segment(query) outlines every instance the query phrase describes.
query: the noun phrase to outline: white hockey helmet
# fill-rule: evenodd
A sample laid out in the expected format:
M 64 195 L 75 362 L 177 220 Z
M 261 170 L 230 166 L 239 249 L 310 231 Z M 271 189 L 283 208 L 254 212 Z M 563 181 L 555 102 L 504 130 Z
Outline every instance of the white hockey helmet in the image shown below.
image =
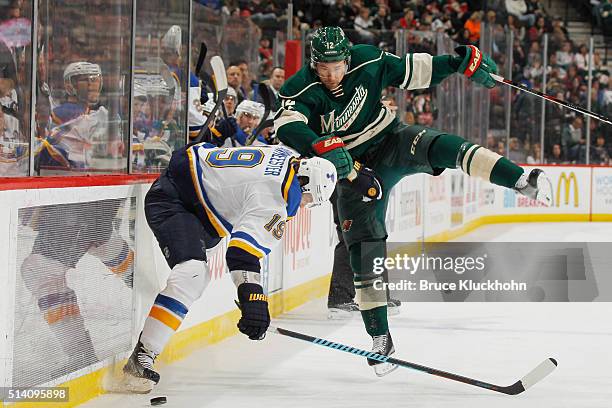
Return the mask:
M 180 26 L 176 25 L 172 25 L 164 35 L 161 40 L 161 43 L 163 47 L 174 52 L 178 55 L 180 55 L 182 40 L 182 31 Z
M 147 98 L 147 94 L 146 81 L 144 78 L 140 77 L 137 75 L 134 76 L 133 91 L 133 97 L 136 98 L 141 98 L 145 99 Z
M 66 91 L 68 95 L 73 96 L 77 96 L 75 88 L 72 79 L 76 76 L 84 75 L 96 77 L 96 76 L 100 78 L 100 88 L 97 92 L 101 92 L 102 86 L 102 75 L 100 65 L 84 61 L 70 63 L 65 69 L 63 75 L 64 82 Z
M 264 113 L 265 109 L 263 104 L 255 101 L 244 99 L 236 108 L 236 116 L 242 113 L 247 113 L 253 116 L 255 116 L 261 119 Z
M 231 87 L 228 87 L 227 90 L 227 96 L 229 97 L 233 97 L 236 101 L 237 99 L 237 93 L 235 89 Z
M 328 200 L 334 191 L 337 180 L 337 174 L 335 166 L 329 161 L 320 157 L 315 157 L 306 159 L 300 159 L 299 167 L 297 177 L 308 177 L 308 182 L 302 186 L 302 193 L 311 193 L 313 200 L 312 205 L 320 204 Z
M 170 96 L 170 88 L 167 83 L 162 76 L 157 74 L 153 74 L 148 76 L 146 86 L 148 96 L 152 97 L 159 96 L 163 96 L 165 97 Z

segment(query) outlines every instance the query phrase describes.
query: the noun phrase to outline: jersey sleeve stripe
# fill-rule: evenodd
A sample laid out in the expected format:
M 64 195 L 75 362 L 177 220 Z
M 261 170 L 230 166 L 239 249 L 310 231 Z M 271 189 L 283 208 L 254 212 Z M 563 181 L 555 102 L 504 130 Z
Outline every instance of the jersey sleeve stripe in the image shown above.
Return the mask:
M 319 84 L 323 84 L 320 82 L 314 82 L 307 86 L 299 92 L 293 95 L 284 95 L 280 94 L 278 95 L 282 98 L 288 99 L 292 99 L 297 97 L 303 93 L 311 87 L 316 85 Z
M 364 62 L 356 67 L 353 68 L 348 71 L 347 71 L 346 75 L 347 75 L 366 65 L 379 61 L 383 58 L 384 54 L 384 51 L 381 51 L 381 53 L 378 58 L 374 59 Z
M 410 55 L 412 59 L 411 64 L 411 78 L 406 89 L 422 89 L 430 86 L 432 76 L 433 58 L 430 54 L 424 53 L 415 53 Z
M 289 110 L 283 109 L 281 114 L 277 116 L 274 120 L 274 127 L 277 132 L 279 128 L 287 124 L 295 122 L 302 122 L 308 125 L 308 118 L 300 112 Z
M 295 169 L 293 165 L 292 166 L 291 161 L 290 161 L 288 165 L 288 168 L 283 181 L 281 185 L 281 192 L 285 202 L 288 202 L 289 191 L 293 180 L 295 176 Z
M 236 239 L 232 238 L 229 243 L 227 247 L 234 247 L 239 248 L 252 255 L 258 258 L 263 258 L 265 254 L 247 242 L 243 241 L 244 240 Z
M 202 182 L 202 170 L 198 160 L 198 156 L 195 150 L 198 146 L 197 145 L 187 150 L 189 161 L 190 170 L 194 187 L 199 200 L 202 205 L 209 220 L 221 238 L 227 236 L 232 229 L 232 226 L 219 215 L 210 202 L 205 192 Z
M 243 231 L 237 231 L 233 233 L 232 232 L 231 239 L 232 240 L 238 239 L 248 243 L 267 255 L 268 254 L 272 251 L 268 248 L 261 245 L 249 234 Z
M 411 79 L 412 73 L 412 54 L 408 54 L 405 58 L 406 66 L 405 71 L 405 75 L 404 80 L 400 86 L 400 88 L 404 89 L 408 86 Z

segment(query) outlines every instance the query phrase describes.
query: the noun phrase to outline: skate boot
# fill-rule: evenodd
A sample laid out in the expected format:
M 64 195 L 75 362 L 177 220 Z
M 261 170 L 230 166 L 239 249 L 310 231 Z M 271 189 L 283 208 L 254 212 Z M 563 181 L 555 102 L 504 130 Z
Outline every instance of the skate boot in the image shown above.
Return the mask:
M 359 311 L 359 307 L 357 303 L 353 301 L 344 303 L 331 305 L 328 305 L 328 319 L 332 320 L 341 319 L 348 319 L 352 318 L 354 313 Z
M 160 375 L 155 371 L 153 369 L 153 365 L 157 356 L 156 354 L 146 349 L 139 340 L 122 371 L 129 377 L 128 379 L 130 391 L 140 393 L 146 393 L 150 392 L 154 384 L 158 383 L 160 379 Z
M 388 316 L 391 316 L 398 315 L 400 312 L 401 301 L 397 299 L 389 298 L 388 299 L 387 308 L 387 312 Z
M 385 335 L 373 336 L 373 346 L 372 351 L 375 353 L 386 356 L 392 355 L 395 351 L 389 330 Z M 379 378 L 386 375 L 398 368 L 398 366 L 394 364 L 379 361 L 372 359 L 368 359 L 368 364 L 374 368 L 375 373 Z
M 548 176 L 544 172 L 543 170 L 535 168 L 529 174 L 523 173 L 517 182 L 514 188 L 516 191 L 549 207 L 553 205 L 552 192 L 552 184 Z

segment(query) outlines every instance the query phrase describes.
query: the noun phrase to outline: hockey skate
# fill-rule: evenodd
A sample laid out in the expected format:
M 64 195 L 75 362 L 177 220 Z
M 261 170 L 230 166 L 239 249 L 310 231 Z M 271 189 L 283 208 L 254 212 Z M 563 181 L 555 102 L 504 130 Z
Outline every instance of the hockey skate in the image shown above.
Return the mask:
M 389 330 L 385 335 L 373 336 L 373 346 L 372 351 L 375 353 L 386 356 L 392 355 L 395 351 L 392 339 Z M 368 359 L 368 364 L 374 368 L 375 374 L 379 377 L 385 376 L 399 367 L 394 364 L 379 361 L 371 359 Z
M 353 301 L 348 302 L 340 304 L 328 305 L 328 319 L 333 320 L 350 319 L 353 317 L 353 313 L 359 312 L 359 307 L 357 303 Z
M 400 313 L 401 301 L 397 299 L 389 298 L 388 297 L 387 308 L 387 315 L 390 316 L 394 316 L 399 314 Z
M 543 170 L 535 168 L 528 175 L 525 173 L 520 177 L 515 186 L 516 191 L 549 207 L 553 205 L 552 190 L 552 184 L 548 176 L 544 172 Z
M 123 369 L 126 382 L 125 386 L 129 391 L 137 393 L 147 393 L 151 391 L 153 386 L 159 382 L 160 376 L 157 372 L 153 370 L 153 365 L 157 356 L 156 354 L 146 349 L 139 340 Z

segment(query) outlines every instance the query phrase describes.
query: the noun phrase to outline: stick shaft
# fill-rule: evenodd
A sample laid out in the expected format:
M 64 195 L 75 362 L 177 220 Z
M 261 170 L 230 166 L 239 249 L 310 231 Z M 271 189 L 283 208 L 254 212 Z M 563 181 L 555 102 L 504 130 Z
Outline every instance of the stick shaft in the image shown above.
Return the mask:
M 277 327 L 269 326 L 273 332 L 286 336 L 306 341 L 315 344 L 336 350 L 341 351 L 387 363 L 395 364 L 401 367 L 408 368 L 445 378 L 451 380 L 486 389 L 510 395 L 514 395 L 523 392 L 525 389 L 519 380 L 511 386 L 501 386 L 459 375 L 418 364 L 386 356 L 327 340 L 314 337 L 306 334 L 295 332 Z
M 552 96 L 548 95 L 536 90 L 528 88 L 524 86 L 504 78 L 498 75 L 491 74 L 492 78 L 499 82 L 510 86 L 514 88 L 531 94 L 565 107 L 576 111 L 608 124 L 612 126 L 612 120 L 604 116 L 568 102 L 560 100 Z
M 218 56 L 213 56 L 211 59 L 211 64 L 215 77 L 216 95 L 217 99 L 214 107 L 208 116 L 205 122 L 194 141 L 197 143 L 201 142 L 209 126 L 223 102 L 227 94 L 227 80 L 224 65 L 222 59 Z

